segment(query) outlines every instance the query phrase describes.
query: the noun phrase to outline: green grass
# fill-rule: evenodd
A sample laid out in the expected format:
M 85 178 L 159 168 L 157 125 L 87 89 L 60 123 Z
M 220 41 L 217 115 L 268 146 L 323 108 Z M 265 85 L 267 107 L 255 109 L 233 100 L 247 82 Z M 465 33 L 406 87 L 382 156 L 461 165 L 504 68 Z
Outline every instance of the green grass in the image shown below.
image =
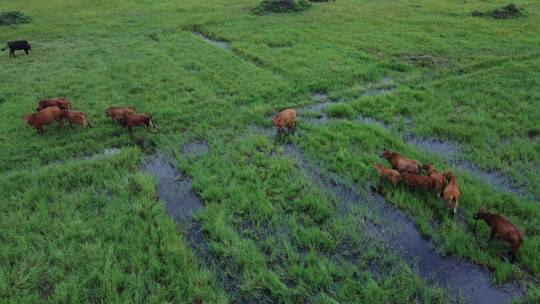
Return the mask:
M 336 102 L 324 110 L 332 120 L 324 125 L 312 125 L 299 121 L 299 132 L 285 140 L 299 146 L 308 159 L 358 185 L 376 179 L 371 164 L 381 161 L 378 155 L 385 145 L 442 169 L 452 169 L 442 158 L 405 143 L 399 134 L 355 121 L 358 115 L 368 116 L 415 135 L 449 140 L 459 146 L 464 157 L 483 169 L 504 172 L 529 194 L 526 198 L 506 193 L 461 171 L 457 173 L 463 196 L 458 218 L 453 221 L 436 198 L 399 188 L 388 192 L 387 200 L 413 218 L 419 229 L 440 250 L 490 268 L 495 282 L 527 282 L 526 299 L 533 304 L 540 299 L 539 221 L 540 144 L 538 140 L 540 112 L 539 2 L 523 0 L 515 3 L 526 11 L 522 17 L 503 20 L 470 17 L 472 10 L 485 11 L 508 3 L 501 1 L 358 1 L 346 0 L 315 4 L 307 11 L 285 14 L 254 15 L 257 0 L 181 1 L 49 1 L 45 3 L 23 0 L 0 2 L 0 11 L 18 11 L 32 18 L 29 24 L 2 27 L 0 41 L 28 39 L 34 48 L 31 55 L 10 59 L 5 51 L 0 58 L 3 76 L 0 86 L 0 302 L 15 303 L 55 302 L 224 303 L 243 298 L 251 302 L 320 303 L 351 302 L 374 303 L 448 303 L 448 295 L 419 278 L 397 253 L 385 249 L 361 229 L 377 221 L 377 216 L 360 207 L 343 215 L 325 193 L 298 169 L 273 139 L 253 130 L 253 126 L 271 126 L 267 115 L 283 108 L 309 104 L 312 93 L 325 92 Z M 185 235 L 156 200 L 155 180 L 140 171 L 142 159 L 157 150 L 168 153 L 177 167 L 192 178 L 194 189 L 204 201 L 204 208 L 194 216 L 203 229 L 209 255 L 207 262 L 196 255 Z M 58 96 L 70 97 L 74 108 L 86 112 L 95 129 L 47 126 L 42 137 L 19 118 L 34 110 L 37 99 Z M 514 266 L 499 259 L 508 248 L 500 240 L 488 245 L 489 229 L 480 223 L 474 234 L 472 214 L 482 207 L 504 214 L 523 230 L 526 238 Z M 104 109 L 112 105 L 133 105 L 141 112 L 151 113 L 158 126 L 157 130 L 137 129 L 133 137 L 106 119 Z M 209 153 L 199 158 L 182 156 L 180 146 L 195 139 L 209 143 Z M 229 49 L 219 48 L 190 33 L 193 29 L 230 45 Z M 121 148 L 121 154 L 101 158 L 83 159 L 111 147 Z M 393 89 L 385 94 L 365 96 L 366 89 Z M 392 81 L 381 85 L 385 76 Z

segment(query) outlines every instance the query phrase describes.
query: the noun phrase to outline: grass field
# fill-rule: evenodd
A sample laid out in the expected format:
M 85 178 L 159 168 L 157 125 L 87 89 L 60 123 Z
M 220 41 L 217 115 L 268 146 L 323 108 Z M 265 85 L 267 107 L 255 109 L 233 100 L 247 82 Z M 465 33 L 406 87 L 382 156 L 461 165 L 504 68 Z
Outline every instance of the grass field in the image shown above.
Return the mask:
M 32 54 L 9 58 L 7 50 L 1 54 L 0 115 L 0 303 L 429 303 L 474 302 L 463 286 L 447 286 L 420 273 L 405 251 L 394 248 L 389 240 L 401 231 L 366 203 L 343 204 L 352 200 L 327 184 L 337 183 L 357 194 L 378 181 L 372 163 L 384 162 L 379 156 L 384 146 L 457 174 L 462 193 L 461 210 L 454 220 L 432 194 L 385 188 L 384 207 L 403 214 L 433 247 L 431 254 L 450 257 L 485 271 L 494 291 L 513 286 L 516 303 L 540 303 L 540 26 L 540 2 L 531 0 L 514 1 L 525 12 L 520 18 L 502 19 L 470 16 L 473 10 L 488 10 L 508 4 L 498 0 L 342 0 L 317 4 L 300 13 L 256 15 L 251 12 L 258 0 L 110 1 L 92 0 L 52 1 L 0 1 L 0 11 L 19 11 L 32 18 L 30 23 L 0 27 L 0 43 L 24 38 L 32 42 Z M 159 196 L 159 180 L 141 168 L 144 161 L 158 154 L 166 156 L 179 179 L 189 180 L 204 206 L 190 216 L 189 225 L 168 216 L 165 199 Z M 34 110 L 40 98 L 67 96 L 75 109 L 86 112 L 94 129 L 47 126 L 42 137 L 19 117 Z M 472 214 L 483 207 L 506 216 L 524 232 L 525 240 L 513 265 L 501 259 L 508 245 L 499 239 L 488 245 L 489 229 L 482 221 L 474 232 Z M 158 128 L 135 130 L 133 137 L 105 117 L 104 110 L 111 105 L 133 105 L 138 111 L 151 113 Z M 298 131 L 279 140 L 274 139 L 270 115 L 287 107 L 299 109 Z M 205 143 L 204 154 L 185 154 L 186 144 Z

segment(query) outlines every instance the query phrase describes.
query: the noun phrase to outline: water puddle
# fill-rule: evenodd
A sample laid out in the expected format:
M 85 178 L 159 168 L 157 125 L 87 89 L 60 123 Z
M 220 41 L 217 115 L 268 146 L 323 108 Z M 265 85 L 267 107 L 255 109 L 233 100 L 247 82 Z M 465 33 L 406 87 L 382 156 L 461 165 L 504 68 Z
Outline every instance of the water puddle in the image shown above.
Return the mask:
M 208 153 L 209 148 L 207 143 L 203 141 L 193 141 L 187 143 L 182 146 L 181 150 L 184 155 L 189 156 L 199 157 L 203 155 Z
M 112 156 L 117 155 L 121 152 L 121 149 L 119 148 L 106 148 L 108 149 L 104 149 L 101 153 L 98 153 L 90 156 L 86 156 L 82 159 L 87 160 L 94 160 Z
M 214 46 L 224 49 L 230 49 L 230 44 L 224 41 L 216 40 L 212 39 L 204 34 L 198 31 L 193 31 L 192 34 L 200 38 L 206 42 Z
M 182 173 L 176 170 L 164 154 L 158 153 L 143 162 L 143 170 L 151 174 L 157 179 L 158 185 L 158 192 L 159 196 L 166 204 L 166 208 L 167 214 L 177 222 L 185 221 L 196 211 L 204 206 L 202 201 L 192 189 L 191 180 Z
M 465 299 L 472 303 L 508 303 L 512 298 L 520 295 L 520 289 L 513 285 L 495 286 L 491 283 L 491 273 L 484 268 L 470 262 L 449 256 L 443 256 L 434 249 L 430 241 L 424 239 L 416 228 L 412 220 L 401 211 L 393 207 L 380 195 L 372 191 L 368 185 L 359 191 L 340 177 L 332 173 L 328 172 L 304 159 L 300 150 L 296 146 L 288 145 L 284 148 L 287 156 L 292 159 L 301 170 L 312 180 L 314 184 L 322 188 L 335 202 L 342 212 L 347 210 L 355 205 L 364 205 L 381 219 L 381 223 L 377 224 L 365 231 L 380 241 L 391 250 L 400 252 L 409 265 L 427 282 L 447 288 L 454 299 Z

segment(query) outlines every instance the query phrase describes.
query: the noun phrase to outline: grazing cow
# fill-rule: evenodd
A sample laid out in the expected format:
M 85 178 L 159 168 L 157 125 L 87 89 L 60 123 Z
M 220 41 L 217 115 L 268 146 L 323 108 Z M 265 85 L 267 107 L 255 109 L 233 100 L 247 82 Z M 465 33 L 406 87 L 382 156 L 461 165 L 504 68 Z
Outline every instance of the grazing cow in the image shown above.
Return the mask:
M 85 128 L 89 127 L 92 128 L 92 127 L 87 118 L 85 113 L 77 111 L 66 110 L 62 110 L 61 113 L 62 113 L 62 117 L 63 119 L 67 119 L 70 125 L 77 124 L 81 125 Z
M 455 177 L 452 172 L 446 172 L 442 175 L 449 181 L 445 188 L 443 192 L 443 197 L 446 207 L 450 209 L 452 215 L 455 215 L 459 206 L 460 194 L 460 190 Z
M 511 263 L 513 263 L 516 257 L 516 253 L 523 241 L 523 236 L 520 230 L 508 220 L 501 215 L 489 213 L 485 209 L 481 209 L 481 210 L 474 214 L 473 218 L 477 221 L 481 219 L 485 221 L 487 225 L 491 227 L 491 235 L 489 241 L 490 243 L 496 234 L 499 238 L 509 243 L 510 247 L 509 255 L 511 256 Z M 475 225 L 474 230 L 476 229 L 476 221 Z
M 25 40 L 21 40 L 17 41 L 14 41 L 8 42 L 6 47 L 1 50 L 4 51 L 8 48 L 9 48 L 9 56 L 12 57 L 16 57 L 14 52 L 17 50 L 24 50 L 27 55 L 30 53 L 28 52 L 32 50 L 32 49 L 30 44 Z
M 417 174 L 421 174 L 421 168 L 419 162 L 415 160 L 407 158 L 395 152 L 392 152 L 386 149 L 383 152 L 382 157 L 387 159 L 392 166 L 392 168 L 400 172 L 400 173 L 407 172 Z
M 116 117 L 116 121 L 125 128 L 128 128 L 130 135 L 132 131 L 132 127 L 145 125 L 148 127 L 155 128 L 155 125 L 150 115 L 148 114 L 127 114 L 125 115 Z
M 57 106 L 58 107 L 62 110 L 67 110 L 71 109 L 71 105 L 69 100 L 66 98 L 56 98 L 52 99 L 47 99 L 39 100 L 38 102 L 38 106 L 35 111 L 40 111 L 44 109 L 49 107 L 53 107 Z
M 284 128 L 287 127 L 290 129 L 296 127 L 296 111 L 293 109 L 286 109 L 279 113 L 275 115 L 275 116 L 272 120 L 272 124 L 276 129 L 278 134 L 284 132 Z
M 135 108 L 133 107 L 118 107 L 114 106 L 106 109 L 106 113 L 105 111 L 107 117 L 110 117 L 113 122 L 118 120 L 115 118 L 120 117 L 129 114 L 134 114 L 135 112 Z
M 24 122 L 25 121 L 38 131 L 38 133 L 43 134 L 43 126 L 50 124 L 54 121 L 57 121 L 58 126 L 62 126 L 62 115 L 61 110 L 57 107 L 50 107 L 40 111 L 36 113 L 25 115 L 23 117 Z
M 434 185 L 434 189 L 437 197 L 441 197 L 443 193 L 444 188 L 446 185 L 446 181 L 447 183 L 445 176 L 437 171 L 430 163 L 426 162 L 423 166 L 423 169 L 427 171 L 428 175 L 433 181 Z
M 425 191 L 428 191 L 432 189 L 434 184 L 432 179 L 428 176 L 415 174 L 407 172 L 403 172 L 402 174 L 401 172 L 401 179 L 409 186 L 414 189 L 419 188 Z
M 383 182 L 386 180 L 390 181 L 393 185 L 395 187 L 396 187 L 400 179 L 400 174 L 398 171 L 384 167 L 382 164 L 378 163 L 373 165 L 373 166 L 377 171 L 379 175 L 380 179 L 380 185 L 382 186 Z

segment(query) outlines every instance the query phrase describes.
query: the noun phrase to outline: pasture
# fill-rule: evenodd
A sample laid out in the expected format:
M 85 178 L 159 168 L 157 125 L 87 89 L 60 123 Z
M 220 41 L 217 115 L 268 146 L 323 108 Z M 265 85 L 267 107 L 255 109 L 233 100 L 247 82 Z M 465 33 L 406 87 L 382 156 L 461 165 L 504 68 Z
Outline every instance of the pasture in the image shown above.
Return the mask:
M 487 11 L 509 4 L 499 0 L 340 0 L 316 3 L 302 12 L 254 15 L 258 0 L 108 1 L 94 0 L 0 1 L 0 12 L 22 12 L 27 23 L 0 26 L 0 43 L 26 38 L 33 46 L 29 56 L 18 50 L 14 59 L 5 50 L 0 56 L 0 303 L 510 303 L 540 303 L 540 2 L 533 0 L 514 1 L 523 14 L 516 18 L 502 19 L 472 15 L 472 11 Z M 434 194 L 386 185 L 377 192 L 378 178 L 374 163 L 389 164 L 380 155 L 386 147 L 455 175 L 461 190 L 460 208 L 454 218 Z M 83 111 L 94 128 L 45 126 L 42 136 L 20 118 L 35 111 L 38 99 L 68 97 L 74 110 Z M 496 238 L 489 244 L 490 228 L 482 222 L 474 229 L 473 214 L 482 208 L 502 214 L 523 231 L 525 238 L 514 263 L 507 261 L 508 244 Z M 157 128 L 136 127 L 132 134 L 105 116 L 108 106 L 133 106 L 138 112 L 151 114 Z M 297 130 L 276 138 L 272 123 L 272 115 L 288 107 L 298 110 Z

